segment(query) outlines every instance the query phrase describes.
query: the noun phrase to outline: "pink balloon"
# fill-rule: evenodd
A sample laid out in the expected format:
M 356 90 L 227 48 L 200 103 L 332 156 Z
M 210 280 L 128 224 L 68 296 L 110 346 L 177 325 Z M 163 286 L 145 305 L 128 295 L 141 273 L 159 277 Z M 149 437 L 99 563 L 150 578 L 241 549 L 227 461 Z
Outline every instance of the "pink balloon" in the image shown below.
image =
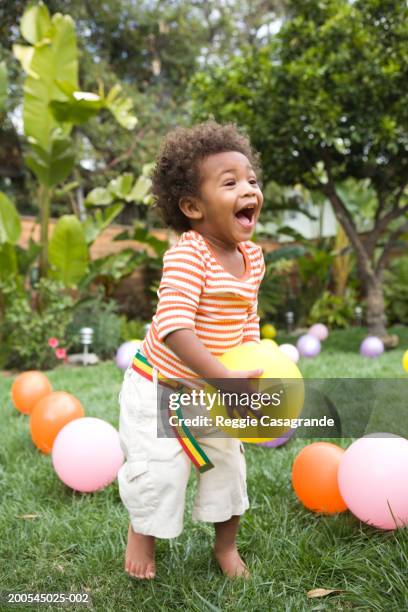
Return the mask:
M 291 344 L 287 343 L 285 344 L 279 345 L 279 350 L 295 363 L 297 363 L 298 362 L 300 357 L 299 352 L 295 346 Z
M 138 340 L 132 340 L 124 343 L 118 348 L 115 359 L 116 364 L 120 369 L 125 370 L 130 366 L 132 362 L 136 352 L 142 342 Z
M 309 334 L 306 334 L 301 336 L 298 340 L 297 344 L 297 348 L 301 356 L 306 357 L 315 357 L 320 353 L 321 347 L 320 341 L 314 336 Z
M 97 418 L 89 417 L 83 417 L 70 422 L 62 428 L 55 439 L 52 451 L 52 458 L 54 469 L 61 480 L 68 486 L 75 490 L 83 492 L 93 492 L 103 488 L 114 481 L 124 460 L 124 456 L 119 443 L 119 435 L 116 429 L 107 422 Z
M 394 529 L 408 525 L 408 439 L 390 434 L 379 433 L 366 436 L 356 441 L 346 450 L 341 458 L 338 475 L 338 483 L 341 494 L 350 511 L 363 522 L 382 529 Z
M 319 341 L 323 341 L 328 338 L 329 332 L 327 326 L 321 323 L 316 323 L 309 328 L 308 334 L 315 336 Z
M 373 358 L 377 357 L 384 352 L 384 346 L 382 341 L 378 337 L 374 336 L 367 336 L 363 341 L 360 346 L 360 352 L 364 357 Z

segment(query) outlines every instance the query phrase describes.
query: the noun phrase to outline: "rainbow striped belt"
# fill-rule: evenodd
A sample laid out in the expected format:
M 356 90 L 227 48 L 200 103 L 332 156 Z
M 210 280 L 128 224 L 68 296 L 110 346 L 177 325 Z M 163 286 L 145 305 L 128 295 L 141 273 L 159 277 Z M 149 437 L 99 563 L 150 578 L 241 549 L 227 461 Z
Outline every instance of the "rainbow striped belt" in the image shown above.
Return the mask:
M 179 424 L 177 426 L 173 425 L 172 427 L 179 442 L 185 452 L 198 470 L 203 473 L 213 468 L 214 466 L 189 429 L 184 423 L 180 406 L 174 411 L 177 416 Z M 132 369 L 149 381 L 153 381 L 153 368 L 143 354 L 138 349 L 132 363 Z M 164 378 L 159 375 L 159 384 L 179 390 L 184 388 L 178 383 Z

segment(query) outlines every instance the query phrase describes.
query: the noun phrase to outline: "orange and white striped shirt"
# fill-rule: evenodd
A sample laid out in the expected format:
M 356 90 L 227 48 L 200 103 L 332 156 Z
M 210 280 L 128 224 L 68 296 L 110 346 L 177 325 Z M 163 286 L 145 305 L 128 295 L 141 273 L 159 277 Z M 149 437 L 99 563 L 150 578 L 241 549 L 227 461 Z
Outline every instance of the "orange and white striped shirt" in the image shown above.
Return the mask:
M 259 318 L 257 314 L 257 300 L 258 290 L 265 271 L 265 266 L 261 247 L 250 241 L 239 243 L 238 247 L 244 256 L 245 264 L 245 273 L 240 279 L 226 271 L 218 261 L 202 235 L 192 230 L 182 234 L 177 245 L 169 249 L 164 256 L 162 277 L 158 293 L 159 300 L 155 316 L 141 348 L 151 365 L 157 368 L 161 375 L 167 378 L 192 378 L 198 376 L 186 366 L 164 342 L 165 337 L 171 332 L 181 329 L 192 329 L 214 356 L 219 356 L 229 349 L 248 341 L 259 341 Z

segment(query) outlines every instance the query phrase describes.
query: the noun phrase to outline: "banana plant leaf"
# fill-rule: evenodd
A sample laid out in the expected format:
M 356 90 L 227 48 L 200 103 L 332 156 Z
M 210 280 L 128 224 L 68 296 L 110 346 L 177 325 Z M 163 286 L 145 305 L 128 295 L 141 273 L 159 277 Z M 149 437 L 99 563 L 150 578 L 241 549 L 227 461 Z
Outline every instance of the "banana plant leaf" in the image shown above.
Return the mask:
M 93 216 L 88 216 L 84 223 L 83 227 L 86 241 L 88 245 L 92 244 L 102 231 L 107 228 L 116 216 L 118 216 L 123 209 L 123 205 L 119 203 L 116 203 L 103 210 L 97 210 Z
M 88 265 L 88 249 L 86 243 L 84 231 L 80 221 L 73 215 L 66 215 L 59 218 L 55 226 L 49 243 L 48 254 L 49 261 L 51 268 L 49 274 L 51 277 L 63 282 L 64 286 L 69 287 L 75 286 L 83 278 L 87 271 Z
M 9 243 L 0 244 L 0 281 L 4 281 L 8 279 L 17 275 L 18 271 L 18 264 L 15 246 Z
M 4 193 L 0 192 L 0 244 L 8 243 L 13 244 L 17 242 L 21 233 L 21 223 L 20 218 L 14 205 Z
M 27 166 L 34 172 L 41 184 L 52 187 L 65 180 L 69 175 L 73 168 L 75 160 L 75 155 L 71 139 L 63 133 L 60 129 L 56 129 L 51 136 L 50 147 L 48 150 L 44 149 L 32 139 L 30 140 L 31 148 L 25 159 Z

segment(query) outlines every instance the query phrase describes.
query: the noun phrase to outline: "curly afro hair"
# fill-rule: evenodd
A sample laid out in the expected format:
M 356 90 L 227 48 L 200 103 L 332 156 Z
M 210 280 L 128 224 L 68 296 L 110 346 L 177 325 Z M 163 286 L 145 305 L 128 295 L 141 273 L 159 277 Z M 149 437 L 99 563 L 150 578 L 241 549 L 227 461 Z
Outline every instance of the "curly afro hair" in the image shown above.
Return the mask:
M 200 185 L 200 162 L 210 155 L 224 152 L 237 151 L 246 156 L 256 172 L 260 172 L 259 156 L 252 148 L 248 138 L 240 133 L 235 124 L 220 125 L 214 121 L 208 121 L 189 128 L 178 127 L 167 134 L 159 151 L 152 177 L 152 191 L 156 201 L 155 206 L 166 225 L 179 232 L 188 231 L 190 227 L 189 219 L 183 214 L 179 207 L 180 199 L 184 197 L 198 197 Z

